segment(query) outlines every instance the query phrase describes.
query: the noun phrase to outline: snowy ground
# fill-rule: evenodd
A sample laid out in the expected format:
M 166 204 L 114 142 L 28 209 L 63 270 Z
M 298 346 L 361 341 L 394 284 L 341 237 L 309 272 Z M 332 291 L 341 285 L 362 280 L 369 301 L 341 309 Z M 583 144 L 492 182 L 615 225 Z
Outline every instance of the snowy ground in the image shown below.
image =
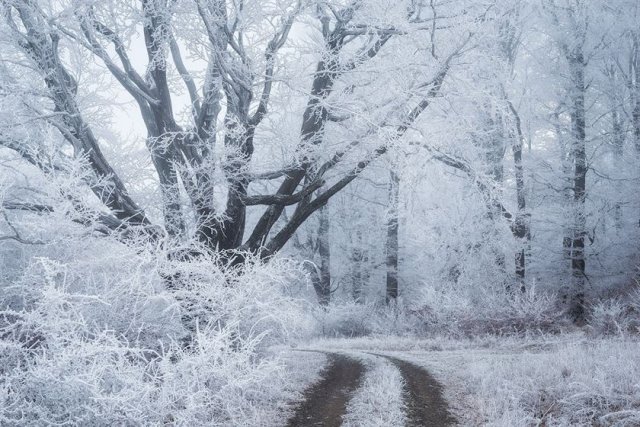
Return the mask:
M 555 425 L 640 426 L 640 343 L 632 339 L 591 339 L 583 335 L 574 334 L 541 339 L 488 338 L 470 341 L 428 340 L 389 337 L 315 341 L 308 346 L 357 354 L 374 364 L 361 388 L 353 399 L 346 417 L 347 425 L 402 425 L 403 408 L 397 393 L 401 385 L 397 370 L 372 356 L 366 356 L 363 352 L 373 351 L 410 361 L 427 369 L 444 385 L 445 396 L 461 425 L 517 426 Z M 381 422 L 381 411 L 395 418 Z

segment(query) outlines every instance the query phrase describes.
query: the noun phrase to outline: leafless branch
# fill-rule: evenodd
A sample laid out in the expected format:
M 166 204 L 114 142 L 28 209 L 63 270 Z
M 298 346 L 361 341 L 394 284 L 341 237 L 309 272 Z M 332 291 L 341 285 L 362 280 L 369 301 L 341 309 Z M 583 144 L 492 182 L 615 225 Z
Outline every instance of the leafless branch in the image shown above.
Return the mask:
M 324 181 L 320 180 L 315 180 L 298 192 L 291 195 L 274 194 L 272 195 L 261 195 L 247 196 L 243 197 L 244 203 L 249 206 L 254 205 L 283 205 L 285 206 L 292 205 L 299 202 L 306 197 L 324 185 Z

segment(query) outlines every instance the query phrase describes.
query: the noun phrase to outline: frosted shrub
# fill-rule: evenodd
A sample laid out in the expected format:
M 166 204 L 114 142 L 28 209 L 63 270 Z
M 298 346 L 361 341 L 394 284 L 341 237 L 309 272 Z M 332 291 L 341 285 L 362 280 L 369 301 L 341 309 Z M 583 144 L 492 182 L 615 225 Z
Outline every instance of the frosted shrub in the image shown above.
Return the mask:
M 314 332 L 316 325 L 308 314 L 311 308 L 305 300 L 301 298 L 299 289 L 305 288 L 306 275 L 297 263 L 284 259 L 275 259 L 266 265 L 255 259 L 248 259 L 241 268 L 222 268 L 220 263 L 213 259 L 202 258 L 187 262 L 177 263 L 171 274 L 179 273 L 182 283 L 175 296 L 187 306 L 192 322 L 203 324 L 212 324 L 229 329 L 242 336 L 263 336 L 262 344 L 283 343 Z M 212 286 L 213 282 L 219 286 Z
M 505 295 L 505 291 L 479 286 L 475 288 L 461 286 L 455 287 L 447 287 L 440 284 L 431 285 L 424 283 L 421 294 L 410 299 L 399 298 L 394 305 L 376 304 L 360 304 L 352 302 L 335 302 L 323 309 L 316 310 L 316 316 L 322 326 L 322 331 L 325 337 L 357 337 L 374 334 L 409 335 L 449 335 L 460 337 L 488 334 L 504 335 L 557 332 L 567 325 L 568 320 L 564 318 L 553 294 L 539 292 L 532 286 L 527 292 Z
M 277 403 L 288 399 L 285 375 L 280 361 L 265 352 L 265 347 L 308 335 L 316 328 L 306 303 L 298 295 L 298 288 L 305 286 L 306 277 L 297 264 L 282 258 L 267 264 L 249 259 L 244 269 L 225 268 L 215 259 L 205 256 L 186 262 L 167 262 L 167 252 L 143 242 L 137 245 L 125 245 L 109 238 L 78 238 L 71 232 L 54 247 L 41 247 L 28 254 L 26 265 L 11 283 L 2 283 L 0 322 L 0 425 L 138 425 L 142 424 L 209 425 L 254 425 L 274 423 L 279 417 Z M 180 287 L 173 290 L 164 287 L 169 273 L 179 278 Z
M 333 303 L 326 307 L 320 307 L 315 310 L 315 316 L 318 320 L 323 335 L 329 337 L 358 337 L 372 334 L 375 321 L 376 311 L 376 307 L 372 304 L 361 304 L 353 302 L 340 302 Z
M 394 304 L 386 305 L 377 309 L 376 315 L 373 319 L 372 326 L 373 332 L 378 335 L 411 335 L 417 332 L 421 333 L 424 326 L 419 316 L 411 308 L 404 305 L 401 298 Z
M 369 335 L 415 335 L 415 333 L 422 333 L 424 328 L 424 313 L 415 311 L 403 304 L 400 298 L 395 304 L 388 305 L 380 303 L 358 303 L 350 301 L 336 301 L 325 307 L 320 307 L 315 310 L 315 316 L 320 324 L 322 334 L 326 337 L 361 337 Z
M 624 298 L 615 298 L 597 302 L 592 306 L 590 311 L 589 328 L 591 333 L 597 335 L 615 335 L 640 334 L 640 291 L 636 290 Z
M 416 319 L 414 321 L 421 332 L 429 334 L 440 333 L 469 336 L 480 334 L 520 334 L 528 331 L 553 332 L 558 330 L 566 323 L 557 307 L 555 295 L 538 292 L 534 286 L 524 293 L 507 294 L 501 289 L 494 289 L 489 286 L 466 287 L 462 286 L 446 288 L 426 284 L 420 301 L 407 308 Z

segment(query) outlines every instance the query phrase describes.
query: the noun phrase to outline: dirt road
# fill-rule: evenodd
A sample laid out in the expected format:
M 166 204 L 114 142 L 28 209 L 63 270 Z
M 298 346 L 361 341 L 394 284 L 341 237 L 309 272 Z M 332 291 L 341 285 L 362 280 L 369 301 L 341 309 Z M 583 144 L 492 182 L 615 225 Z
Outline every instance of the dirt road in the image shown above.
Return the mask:
M 424 369 L 406 361 L 397 358 L 381 355 L 377 355 L 387 359 L 393 363 L 400 371 L 405 382 L 406 386 L 404 392 L 407 411 L 407 427 L 428 426 L 438 427 L 441 426 L 451 426 L 455 425 L 455 420 L 448 410 L 448 406 L 442 395 L 442 387 L 429 372 Z
M 339 427 L 342 423 L 342 417 L 345 413 L 347 405 L 353 393 L 359 386 L 365 369 L 364 365 L 357 360 L 337 353 L 327 353 L 329 361 L 328 365 L 323 372 L 320 380 L 305 391 L 303 403 L 298 407 L 293 416 L 288 422 L 287 427 L 315 426 Z
M 366 369 L 363 363 L 354 358 L 342 354 L 326 352 L 329 362 L 322 374 L 321 379 L 310 387 L 304 394 L 304 399 L 288 422 L 287 427 L 325 426 L 329 427 L 340 426 L 348 404 L 351 397 L 360 385 Z M 368 353 L 375 356 L 385 358 L 395 365 L 401 373 L 405 384 L 403 396 L 407 415 L 407 427 L 442 427 L 455 425 L 455 420 L 449 411 L 448 406 L 442 395 L 442 386 L 424 369 L 401 359 L 384 355 Z

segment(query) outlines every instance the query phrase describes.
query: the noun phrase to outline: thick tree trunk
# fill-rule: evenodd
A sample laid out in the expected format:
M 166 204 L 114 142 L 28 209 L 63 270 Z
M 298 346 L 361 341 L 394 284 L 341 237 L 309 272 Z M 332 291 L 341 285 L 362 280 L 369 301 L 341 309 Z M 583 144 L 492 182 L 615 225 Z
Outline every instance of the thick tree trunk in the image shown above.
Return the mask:
M 143 0 L 143 9 L 147 20 L 144 27 L 144 38 L 150 65 L 148 72 L 153 84 L 151 90 L 153 94 L 160 102 L 156 105 L 149 105 L 143 108 L 143 114 L 148 132 L 147 145 L 150 151 L 153 163 L 158 173 L 163 201 L 163 208 L 165 227 L 169 236 L 178 237 L 183 235 L 185 228 L 180 198 L 178 174 L 175 169 L 176 157 L 176 136 L 181 130 L 174 120 L 170 90 L 168 84 L 167 71 L 164 65 L 166 60 L 163 45 L 159 38 L 162 31 L 168 24 L 161 15 L 156 14 L 156 6 L 151 0 Z
M 635 90 L 639 93 L 636 96 L 635 106 L 632 114 L 633 120 L 634 144 L 636 151 L 640 154 L 640 83 L 638 83 L 639 88 Z M 640 80 L 640 72 L 638 77 Z
M 502 117 L 499 116 L 494 119 L 491 109 L 487 108 L 485 113 L 487 117 L 486 122 L 489 129 L 492 129 L 487 138 L 485 144 L 485 159 L 487 167 L 486 173 L 497 184 L 494 190 L 494 196 L 497 200 L 501 200 L 504 177 L 504 167 L 503 162 L 506 149 L 505 142 L 505 134 L 502 122 Z M 506 277 L 506 257 L 501 245 L 491 244 L 491 248 L 495 255 L 495 262 L 500 272 L 502 277 Z M 498 232 L 494 224 L 489 232 L 491 237 L 491 241 L 498 242 L 499 240 Z M 494 211 L 490 216 L 497 221 L 501 216 L 501 212 L 500 208 L 496 206 Z
M 555 133 L 560 146 L 561 153 L 560 154 L 562 175 L 561 176 L 562 188 L 562 197 L 566 200 L 568 204 L 572 204 L 573 193 L 571 179 L 573 164 L 573 154 L 571 148 L 571 138 L 568 142 L 564 137 L 560 121 L 559 113 L 557 110 L 554 114 L 554 123 Z M 572 243 L 572 227 L 566 221 L 563 227 L 562 246 L 562 256 L 563 260 L 570 264 L 572 251 L 571 247 Z M 568 293 L 562 297 L 567 303 Z
M 390 170 L 389 195 L 389 203 L 387 224 L 386 249 L 386 303 L 389 304 L 396 301 L 399 294 L 398 279 L 398 250 L 399 244 L 398 240 L 399 222 L 399 192 L 400 180 L 398 175 L 394 172 Z
M 233 250 L 241 246 L 244 233 L 246 218 L 246 207 L 244 199 L 247 195 L 249 182 L 246 177 L 247 167 L 251 160 L 254 150 L 253 140 L 254 136 L 254 129 L 249 122 L 249 108 L 252 98 L 252 94 L 247 88 L 232 86 L 226 83 L 225 87 L 226 97 L 228 101 L 225 119 L 226 134 L 225 139 L 226 158 L 223 168 L 225 172 L 228 185 L 227 200 L 224 219 L 218 224 L 218 249 L 225 250 Z
M 149 137 L 147 143 L 151 156 L 152 161 L 158 175 L 162 200 L 164 224 L 168 235 L 175 238 L 182 236 L 185 230 L 185 226 L 180 201 L 180 194 L 177 173 L 173 160 L 173 142 L 168 143 L 170 147 L 160 148 L 156 146 L 157 137 Z

